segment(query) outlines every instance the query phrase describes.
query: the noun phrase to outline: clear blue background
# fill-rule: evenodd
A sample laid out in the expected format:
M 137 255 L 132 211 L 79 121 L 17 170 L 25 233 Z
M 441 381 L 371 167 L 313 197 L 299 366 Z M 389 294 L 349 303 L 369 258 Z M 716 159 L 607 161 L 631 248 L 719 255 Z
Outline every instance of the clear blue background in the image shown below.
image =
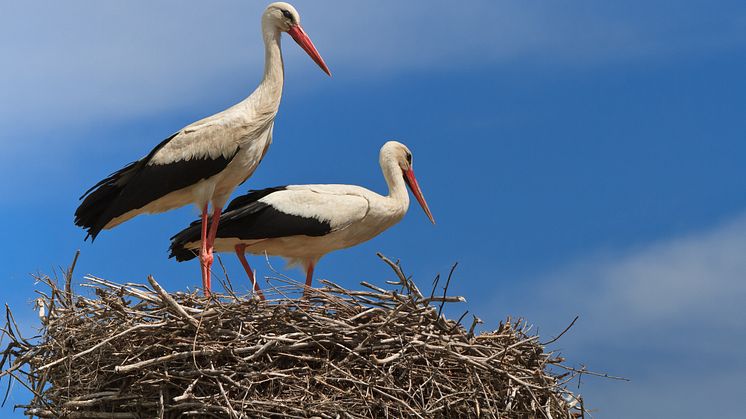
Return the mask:
M 237 191 L 289 183 L 350 183 L 385 192 L 376 152 L 387 139 L 399 139 L 414 151 L 416 172 L 438 224 L 432 227 L 416 205 L 402 222 L 369 243 L 325 257 L 316 274 L 352 288 L 361 280 L 381 283 L 392 274 L 375 256 L 376 250 L 399 259 L 424 289 L 456 261 L 460 262 L 450 292 L 466 296 L 468 303 L 452 309 L 453 317 L 467 309 L 484 319 L 489 329 L 508 316 L 528 318 L 546 339 L 557 334 L 578 314 L 581 320 L 554 346 L 574 365 L 631 378 L 630 383 L 586 378 L 578 390 L 599 418 L 685 418 L 741 416 L 746 364 L 740 350 L 746 343 L 746 142 L 746 4 L 737 1 L 625 2 L 485 2 L 296 2 L 306 28 L 335 75 L 328 79 L 289 38 L 285 38 L 286 86 L 271 149 L 256 174 Z M 8 302 L 29 334 L 36 325 L 32 273 L 52 273 L 82 250 L 75 279 L 89 273 L 115 281 L 141 282 L 151 273 L 171 291 L 200 284 L 197 262 L 180 264 L 166 258 L 168 238 L 196 216 L 194 207 L 138 218 L 100 236 L 95 244 L 83 243 L 84 232 L 74 227 L 71 219 L 81 193 L 105 175 L 142 156 L 174 130 L 235 103 L 251 92 L 261 77 L 263 54 L 258 22 L 263 2 L 12 2 L 0 2 L 0 215 L 3 225 L 0 302 Z M 1 416 L 23 417 L 11 405 L 26 402 L 28 395 L 16 384 Z M 235 282 L 244 275 L 232 256 L 225 261 Z M 271 273 L 261 258 L 252 258 L 260 275 Z

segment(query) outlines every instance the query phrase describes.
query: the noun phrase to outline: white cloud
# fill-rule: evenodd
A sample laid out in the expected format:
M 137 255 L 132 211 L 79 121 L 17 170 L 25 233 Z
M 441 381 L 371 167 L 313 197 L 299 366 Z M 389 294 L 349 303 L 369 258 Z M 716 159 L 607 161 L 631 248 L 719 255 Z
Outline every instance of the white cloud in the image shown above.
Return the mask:
M 195 7 L 180 7 L 172 2 L 132 2 L 124 3 L 98 2 L 47 2 L 42 6 L 29 1 L 6 5 L 0 18 L 0 40 L 4 56 L 4 64 L 0 70 L 0 87 L 12 100 L 0 102 L 0 110 L 3 114 L 42 124 L 66 123 L 71 120 L 90 120 L 103 114 L 128 117 L 143 112 L 162 110 L 165 104 L 186 107 L 205 97 L 205 92 L 196 92 L 237 68 L 253 68 L 245 63 L 260 44 L 258 30 L 244 41 L 236 38 L 244 33 L 242 19 L 205 3 Z M 253 86 L 244 86 L 249 93 Z
M 636 249 L 590 256 L 529 283 L 542 291 L 527 312 L 530 320 L 543 327 L 545 338 L 561 328 L 576 314 L 581 316 L 576 326 L 553 347 L 562 349 L 572 363 L 582 362 L 592 369 L 630 378 L 630 382 L 589 381 L 580 389 L 590 406 L 599 409 L 597 416 L 607 418 L 626 417 L 697 418 L 711 402 L 744 393 L 738 379 L 746 373 L 746 364 L 740 361 L 746 340 L 746 214 L 712 228 L 642 246 Z M 732 403 L 716 404 L 717 413 L 711 412 L 713 417 L 737 417 L 741 413 Z
M 265 3 L 238 1 L 215 3 L 170 1 L 152 2 L 29 1 L 5 4 L 0 15 L 0 49 L 3 53 L 3 64 L 0 68 L 0 89 L 5 97 L 0 103 L 0 124 L 18 130 L 25 125 L 49 130 L 57 126 L 104 117 L 119 119 L 151 113 L 188 108 L 207 101 L 216 106 L 226 105 L 251 91 L 259 77 L 262 58 L 258 19 Z M 625 2 L 623 7 L 600 2 L 546 3 L 482 0 L 464 3 L 438 1 L 324 2 L 299 1 L 297 5 L 304 18 L 304 24 L 337 76 L 368 80 L 408 71 L 421 71 L 534 61 L 552 67 L 586 65 L 665 55 L 677 50 L 708 49 L 743 43 L 745 21 L 736 6 L 727 13 L 711 5 L 699 13 L 696 8 L 679 8 L 672 14 L 669 7 L 654 7 L 645 2 Z M 313 88 L 329 81 L 297 48 L 286 53 L 289 72 L 312 75 L 303 79 L 303 87 Z
M 594 325 L 593 339 L 602 334 L 639 334 L 642 326 L 650 326 L 650 332 L 660 333 L 659 327 L 670 331 L 688 328 L 696 324 L 710 323 L 717 318 L 713 327 L 736 327 L 746 331 L 746 311 L 741 308 L 746 295 L 746 215 L 712 229 L 662 241 L 617 255 L 594 256 L 547 276 L 542 282 L 550 285 L 551 292 L 545 297 L 557 301 L 564 301 L 586 313 L 584 321 Z
M 100 127 L 121 124 L 130 127 L 143 118 L 161 119 L 168 115 L 191 115 L 195 120 L 233 104 L 252 91 L 260 77 L 263 58 L 258 19 L 265 3 L 252 1 L 204 2 L 161 1 L 95 2 L 75 0 L 65 2 L 45 1 L 5 2 L 0 13 L 0 49 L 4 59 L 0 71 L 0 167 L 9 171 L 33 154 L 39 168 L 64 161 L 81 148 L 108 138 L 106 134 L 70 136 L 69 132 L 101 131 Z M 668 6 L 653 6 L 645 2 L 626 2 L 622 5 L 589 1 L 566 3 L 532 3 L 518 0 L 461 2 L 388 0 L 352 4 L 341 1 L 297 1 L 306 28 L 336 76 L 331 81 L 287 38 L 285 57 L 289 75 L 288 88 L 295 95 L 322 89 L 343 79 L 351 86 L 405 73 L 416 75 L 461 69 L 463 74 L 478 68 L 542 66 L 546 74 L 565 69 L 657 59 L 682 51 L 708 51 L 744 44 L 746 21 L 739 5 L 721 6 L 678 8 L 673 14 Z

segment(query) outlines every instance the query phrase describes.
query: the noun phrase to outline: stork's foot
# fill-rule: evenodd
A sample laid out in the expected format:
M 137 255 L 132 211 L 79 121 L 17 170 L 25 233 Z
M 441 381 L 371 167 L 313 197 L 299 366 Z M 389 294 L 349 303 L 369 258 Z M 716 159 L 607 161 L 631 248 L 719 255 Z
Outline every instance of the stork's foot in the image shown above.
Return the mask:
M 235 250 L 236 254 L 244 269 L 251 283 L 256 297 L 257 297 L 264 302 L 265 298 L 255 278 L 255 275 L 249 264 L 245 257 L 246 244 L 239 244 L 235 246 Z
M 206 286 L 207 286 L 206 290 L 208 291 L 207 295 L 209 296 L 209 293 L 211 289 L 211 277 L 212 267 L 214 259 L 214 256 L 212 252 L 212 249 L 209 249 L 207 254 L 205 258 L 206 266 Z
M 201 270 L 203 291 L 206 297 L 210 297 L 210 265 L 208 265 L 206 258 L 208 254 L 207 247 L 207 226 L 208 222 L 207 205 L 204 205 L 202 212 L 201 239 L 201 244 L 199 256 Z
M 202 280 L 203 290 L 206 297 L 210 297 L 211 293 L 211 268 L 213 260 L 213 255 L 209 254 L 200 256 L 200 261 L 202 276 Z

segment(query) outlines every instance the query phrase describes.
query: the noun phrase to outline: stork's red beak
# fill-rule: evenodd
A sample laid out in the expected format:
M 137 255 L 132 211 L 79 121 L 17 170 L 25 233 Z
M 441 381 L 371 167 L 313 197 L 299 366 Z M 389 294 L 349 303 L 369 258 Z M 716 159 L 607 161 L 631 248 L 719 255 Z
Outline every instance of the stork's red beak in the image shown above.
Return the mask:
M 404 177 L 405 181 L 413 193 L 429 219 L 434 225 L 435 223 L 434 219 L 425 199 L 418 184 L 414 173 L 412 167 L 410 169 L 404 172 Z
M 319 66 L 327 74 L 331 76 L 330 70 L 328 68 L 323 59 L 308 36 L 304 31 L 300 25 L 293 25 L 287 32 L 296 42 L 300 46 L 304 49 L 307 53 Z

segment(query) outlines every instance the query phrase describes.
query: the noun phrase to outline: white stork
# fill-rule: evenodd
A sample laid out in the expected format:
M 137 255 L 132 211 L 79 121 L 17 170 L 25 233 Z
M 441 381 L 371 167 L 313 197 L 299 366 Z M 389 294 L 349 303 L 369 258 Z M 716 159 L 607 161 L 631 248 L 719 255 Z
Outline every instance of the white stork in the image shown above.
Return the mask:
M 306 288 L 311 286 L 315 263 L 327 253 L 356 245 L 371 239 L 401 220 L 408 210 L 409 197 L 406 186 L 410 188 L 431 222 L 435 222 L 416 180 L 412 166 L 412 154 L 406 146 L 396 141 L 389 141 L 381 147 L 379 161 L 390 193 L 385 197 L 362 187 L 350 185 L 291 185 L 252 191 L 246 195 L 235 198 L 228 206 L 221 217 L 214 245 L 217 252 L 235 251 L 253 285 L 255 292 L 263 299 L 253 273 L 245 257 L 245 253 L 275 255 L 288 259 L 291 265 L 302 265 L 306 272 Z M 199 220 L 171 238 L 170 256 L 182 262 L 194 258 L 196 249 L 200 248 Z
M 75 213 L 75 224 L 87 230 L 93 241 L 101 230 L 112 228 L 140 214 L 162 212 L 193 203 L 201 210 L 202 220 L 200 256 L 204 291 L 209 296 L 213 245 L 222 208 L 235 188 L 251 176 L 264 156 L 271 142 L 274 120 L 280 103 L 283 85 L 284 71 L 281 49 L 281 32 L 287 32 L 329 76 L 330 71 L 313 44 L 300 25 L 300 16 L 292 5 L 282 2 L 269 4 L 262 16 L 262 30 L 265 47 L 265 66 L 263 79 L 254 92 L 244 100 L 221 112 L 188 125 L 161 142 L 145 157 L 128 165 L 97 183 L 82 196 L 83 201 Z M 212 226 L 208 234 L 208 206 L 212 203 Z

